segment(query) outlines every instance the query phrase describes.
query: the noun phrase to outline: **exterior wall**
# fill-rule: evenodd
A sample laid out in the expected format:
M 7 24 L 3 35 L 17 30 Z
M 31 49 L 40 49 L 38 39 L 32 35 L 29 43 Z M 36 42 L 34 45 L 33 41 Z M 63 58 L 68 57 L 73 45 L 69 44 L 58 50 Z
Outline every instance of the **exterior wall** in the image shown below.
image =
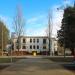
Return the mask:
M 19 51 L 25 51 L 31 53 L 33 52 L 31 51 L 37 51 L 37 53 L 44 52 L 48 52 L 49 50 L 49 42 L 48 37 L 38 37 L 40 36 L 34 37 L 35 36 L 31 37 L 26 37 L 22 36 L 21 38 L 20 36 L 20 45 L 21 47 Z M 53 37 L 51 40 L 51 54 L 54 54 L 54 51 L 57 50 L 57 42 Z M 16 49 L 17 43 L 16 45 L 17 39 L 18 38 L 13 38 L 12 41 L 13 39 L 14 47 L 14 51 L 18 51 L 18 49 Z M 46 39 L 46 43 L 43 44 L 43 39 Z M 23 43 L 23 39 L 25 39 L 26 43 Z M 26 46 L 26 49 L 21 48 L 24 46 Z M 43 49 L 43 46 L 46 46 L 46 49 Z M 37 39 L 39 39 L 39 42 L 37 44 Z M 32 46 L 32 49 L 30 49 L 30 44 Z M 32 42 L 30 43 L 30 39 L 32 39 Z M 37 49 L 37 46 L 39 46 L 39 49 Z M 35 43 L 33 41 L 35 38 Z M 35 45 L 35 50 L 33 47 Z
M 46 37 L 21 37 L 20 40 L 21 46 L 20 51 L 27 51 L 31 53 L 33 51 L 37 51 L 38 54 L 40 51 L 48 51 L 48 38 Z M 13 38 L 14 47 L 14 51 L 18 51 L 16 48 L 16 46 L 17 38 Z M 43 39 L 46 39 L 46 44 L 43 44 Z M 27 40 L 26 41 L 26 43 L 23 43 L 23 39 Z M 26 46 L 26 49 L 21 48 L 24 46 Z M 43 49 L 43 46 L 46 46 L 46 49 Z M 32 39 L 32 43 L 30 43 L 30 39 Z M 39 42 L 37 44 L 37 39 L 39 39 Z M 35 43 L 34 44 L 33 39 L 35 39 Z M 30 49 L 30 44 L 32 47 L 32 49 Z M 35 44 L 35 49 L 33 49 L 33 47 Z M 37 49 L 37 46 L 39 46 L 39 49 Z
M 51 41 L 51 53 L 52 55 L 55 54 L 55 51 L 59 51 L 57 49 L 58 46 L 57 45 L 57 40 L 54 38 L 52 38 Z

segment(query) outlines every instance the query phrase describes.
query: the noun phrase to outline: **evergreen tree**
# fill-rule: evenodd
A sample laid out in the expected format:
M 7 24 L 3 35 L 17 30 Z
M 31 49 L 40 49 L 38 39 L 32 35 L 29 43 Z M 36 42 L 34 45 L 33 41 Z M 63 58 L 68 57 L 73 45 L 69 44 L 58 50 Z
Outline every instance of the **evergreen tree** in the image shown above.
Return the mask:
M 64 15 L 63 16 L 61 28 L 58 32 L 58 42 L 61 44 L 59 45 L 66 47 L 64 48 L 68 48 L 71 49 L 72 53 L 73 54 L 74 54 L 75 42 L 75 7 L 67 7 L 64 11 Z

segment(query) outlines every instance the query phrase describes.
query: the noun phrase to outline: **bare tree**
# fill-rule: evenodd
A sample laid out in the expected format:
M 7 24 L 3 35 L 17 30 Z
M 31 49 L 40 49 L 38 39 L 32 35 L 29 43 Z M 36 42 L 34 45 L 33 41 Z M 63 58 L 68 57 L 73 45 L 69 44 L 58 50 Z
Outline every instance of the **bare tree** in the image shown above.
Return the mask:
M 22 13 L 21 6 L 19 4 L 17 7 L 17 11 L 16 15 L 14 19 L 14 29 L 17 36 L 17 42 L 18 52 L 20 48 L 20 36 L 24 35 L 23 34 L 25 24 L 24 19 Z
M 49 42 L 49 56 L 51 53 L 51 41 L 52 29 L 52 12 L 49 11 L 48 16 L 48 27 L 47 34 Z

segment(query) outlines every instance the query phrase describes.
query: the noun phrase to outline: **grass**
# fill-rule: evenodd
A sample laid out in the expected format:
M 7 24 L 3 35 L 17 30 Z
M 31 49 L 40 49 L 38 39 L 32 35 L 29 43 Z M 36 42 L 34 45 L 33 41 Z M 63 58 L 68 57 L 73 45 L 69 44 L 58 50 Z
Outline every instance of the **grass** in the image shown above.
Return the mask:
M 66 57 L 64 58 L 59 57 L 57 58 L 48 58 L 51 60 L 55 62 L 73 62 L 74 60 L 75 59 L 71 57 L 71 58 Z
M 0 63 L 10 63 L 11 62 L 11 58 L 0 58 Z M 12 58 L 12 62 L 15 62 L 19 60 L 18 58 Z

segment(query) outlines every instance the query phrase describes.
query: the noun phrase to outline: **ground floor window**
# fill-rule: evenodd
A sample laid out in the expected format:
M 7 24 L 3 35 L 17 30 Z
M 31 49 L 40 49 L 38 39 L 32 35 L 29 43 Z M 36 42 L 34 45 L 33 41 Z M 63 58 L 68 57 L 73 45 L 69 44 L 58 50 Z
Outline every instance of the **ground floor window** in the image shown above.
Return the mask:
M 46 49 L 46 46 L 43 46 L 43 49 Z
M 33 49 L 35 49 L 35 45 L 34 44 Z
M 26 46 L 23 46 L 22 49 L 26 49 Z
M 30 45 L 30 49 L 32 49 L 32 45 Z
M 39 49 L 39 46 L 37 44 L 37 49 Z

